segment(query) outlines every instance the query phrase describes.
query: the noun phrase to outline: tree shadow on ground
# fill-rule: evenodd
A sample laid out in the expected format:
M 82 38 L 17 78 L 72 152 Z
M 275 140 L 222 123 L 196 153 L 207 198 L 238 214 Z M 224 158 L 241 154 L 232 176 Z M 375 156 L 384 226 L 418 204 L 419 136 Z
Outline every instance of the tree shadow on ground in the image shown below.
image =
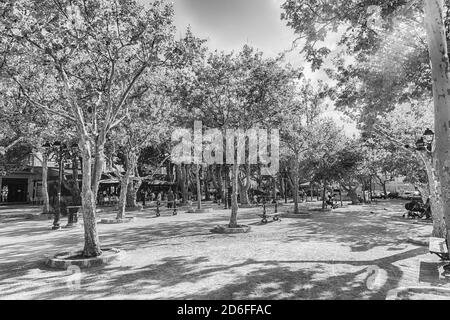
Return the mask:
M 397 288 L 403 273 L 394 263 L 425 253 L 423 249 L 419 248 L 385 258 L 366 261 L 337 261 L 333 260 L 323 261 L 288 260 L 284 261 L 258 261 L 251 259 L 238 263 L 227 265 L 208 265 L 208 258 L 172 257 L 165 258 L 158 262 L 139 268 L 127 266 L 113 266 L 87 271 L 82 280 L 83 289 L 74 292 L 76 299 L 99 299 L 120 296 L 132 299 L 138 297 L 169 299 L 384 299 L 390 290 Z M 385 271 L 386 276 L 379 286 L 372 288 L 369 284 L 370 268 L 374 266 Z M 68 294 L 68 289 L 64 287 L 41 295 L 42 298 L 49 299 Z M 218 275 L 230 276 L 230 280 L 223 282 L 214 281 Z M 336 274 L 328 272 L 335 266 L 338 268 Z M 97 283 L 102 285 L 91 285 Z
M 280 246 L 308 242 L 322 242 L 349 246 L 352 252 L 366 251 L 376 247 L 383 247 L 391 251 L 408 249 L 404 245 L 405 232 L 417 228 L 400 223 L 386 225 L 390 217 L 357 212 L 316 213 L 310 220 L 284 220 L 280 223 L 255 226 L 252 233 L 239 235 L 218 235 L 208 232 L 214 225 L 227 223 L 229 213 L 219 212 L 203 216 L 195 215 L 185 215 L 154 220 L 138 218 L 134 223 L 119 225 L 98 225 L 102 246 L 113 246 L 133 252 L 139 250 L 148 255 L 142 264 L 130 260 L 88 270 L 82 272 L 81 288 L 72 291 L 66 286 L 67 272 L 50 270 L 42 266 L 43 252 L 52 253 L 83 248 L 83 229 L 54 233 L 43 230 L 44 222 L 16 223 L 0 225 L 0 236 L 6 241 L 0 249 L 0 259 L 1 281 L 7 281 L 7 285 L 0 285 L 1 296 L 30 296 L 40 299 L 55 299 L 68 296 L 75 299 L 106 298 L 121 298 L 238 299 L 250 298 L 255 299 L 384 299 L 389 290 L 396 288 L 403 273 L 395 263 L 427 253 L 426 248 L 419 248 L 389 255 L 380 259 L 355 261 L 351 259 L 333 260 L 274 259 L 268 255 L 259 256 L 246 247 L 258 239 L 263 245 L 267 241 Z M 210 257 L 215 248 L 210 248 L 207 256 L 198 246 L 215 243 L 225 244 L 231 241 L 251 257 L 243 256 L 236 260 L 232 256 L 220 263 Z M 387 280 L 374 291 L 367 288 L 368 270 L 369 266 L 376 266 L 387 273 Z M 261 220 L 255 215 L 260 211 L 248 209 L 239 213 L 239 222 L 247 224 Z M 179 246 L 184 249 L 196 248 L 193 255 L 176 250 Z M 153 258 L 151 254 L 158 249 L 160 255 Z M 139 259 L 139 253 L 132 256 Z

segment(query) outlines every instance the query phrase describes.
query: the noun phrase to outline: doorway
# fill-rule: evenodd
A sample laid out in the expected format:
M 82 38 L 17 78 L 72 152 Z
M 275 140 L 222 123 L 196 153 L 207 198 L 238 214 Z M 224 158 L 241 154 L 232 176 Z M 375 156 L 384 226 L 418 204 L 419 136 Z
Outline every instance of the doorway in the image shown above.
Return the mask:
M 7 178 L 2 179 L 2 184 L 1 189 L 3 193 L 6 197 L 6 202 L 11 203 L 23 203 L 27 202 L 27 195 L 28 179 L 21 179 Z

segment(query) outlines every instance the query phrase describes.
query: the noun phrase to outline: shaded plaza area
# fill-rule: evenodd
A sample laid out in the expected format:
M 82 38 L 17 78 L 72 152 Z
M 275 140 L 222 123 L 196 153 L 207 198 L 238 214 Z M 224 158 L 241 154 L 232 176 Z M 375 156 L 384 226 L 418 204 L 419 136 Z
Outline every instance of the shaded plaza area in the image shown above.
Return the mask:
M 381 201 L 373 205 L 348 206 L 328 212 L 313 212 L 311 219 L 284 219 L 280 222 L 261 223 L 257 213 L 261 213 L 261 208 L 239 209 L 239 222 L 253 227 L 249 234 L 224 235 L 211 233 L 210 228 L 228 221 L 229 210 L 219 210 L 204 214 L 189 214 L 182 211 L 176 216 L 164 215 L 156 219 L 153 208 L 137 213 L 135 222 L 126 224 L 98 225 L 102 246 L 123 249 L 127 254 L 107 266 L 88 269 L 74 274 L 72 270 L 52 270 L 44 265 L 44 256 L 83 247 L 83 228 L 50 232 L 51 221 L 1 218 L 7 209 L 0 208 L 0 298 L 5 299 L 385 299 L 390 290 L 405 286 L 437 286 L 450 287 L 448 281 L 440 278 L 439 268 L 444 264 L 438 258 L 428 253 L 428 248 L 408 243 L 408 236 L 431 234 L 431 224 L 403 219 L 404 201 Z M 101 213 L 99 217 L 113 217 L 112 213 Z M 285 205 L 280 211 L 287 210 Z

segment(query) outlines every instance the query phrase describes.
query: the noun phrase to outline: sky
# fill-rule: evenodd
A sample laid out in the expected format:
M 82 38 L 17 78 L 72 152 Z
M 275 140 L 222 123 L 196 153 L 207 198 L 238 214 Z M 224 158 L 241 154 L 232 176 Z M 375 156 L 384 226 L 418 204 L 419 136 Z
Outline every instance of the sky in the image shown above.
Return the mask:
M 173 0 L 175 12 L 175 23 L 180 37 L 189 25 L 197 36 L 208 40 L 208 46 L 211 50 L 228 51 L 239 51 L 243 45 L 248 44 L 260 50 L 269 58 L 292 48 L 293 41 L 296 37 L 292 29 L 286 26 L 286 21 L 281 20 L 281 5 L 284 0 Z M 324 72 L 312 72 L 299 53 L 298 48 L 289 52 L 286 56 L 286 61 L 297 67 L 303 66 L 305 76 L 314 80 L 321 79 L 328 80 Z M 356 132 L 355 125 L 341 120 L 342 114 L 331 109 L 328 114 L 333 117 L 339 125 L 344 125 L 346 132 L 351 135 Z M 327 40 L 327 45 L 333 46 L 336 41 L 336 36 L 331 35 Z M 139 0 L 144 3 L 152 0 Z

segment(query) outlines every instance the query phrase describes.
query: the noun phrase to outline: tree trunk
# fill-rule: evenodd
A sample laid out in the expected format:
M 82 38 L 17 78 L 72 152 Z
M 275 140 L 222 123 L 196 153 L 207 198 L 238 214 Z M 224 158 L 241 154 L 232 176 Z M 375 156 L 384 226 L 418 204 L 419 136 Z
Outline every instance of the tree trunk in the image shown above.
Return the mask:
M 353 205 L 355 205 L 359 204 L 358 198 L 357 196 L 356 189 L 354 189 L 350 187 L 348 190 L 348 196 L 349 196 L 351 200 Z
M 183 200 L 182 201 L 183 204 L 187 203 L 188 197 L 188 191 L 186 179 L 186 170 L 184 165 L 182 164 L 176 165 L 178 183 L 179 187 L 180 188 Z
M 433 84 L 434 107 L 435 117 L 435 162 L 433 167 L 437 169 L 439 175 L 440 193 L 445 220 L 450 220 L 450 137 L 449 133 L 450 127 L 450 93 L 449 62 L 446 35 L 443 13 L 444 13 L 444 0 L 429 0 L 424 2 L 425 10 L 425 23 L 426 27 L 431 65 Z M 449 242 L 450 224 L 446 224 L 446 233 L 447 245 Z
M 366 191 L 365 193 L 366 189 L 365 191 L 366 187 L 365 183 L 363 180 L 362 186 L 363 202 L 365 205 L 366 203 Z
M 439 182 L 439 176 L 437 176 L 436 171 L 433 167 L 433 156 L 425 154 L 421 154 L 421 158 L 425 166 L 426 170 L 428 183 L 427 188 L 423 188 L 420 190 L 423 197 L 424 204 L 428 198 L 427 195 L 428 195 L 430 199 L 431 212 L 433 221 L 433 229 L 432 234 L 434 237 L 445 238 L 446 232 L 446 226 L 445 221 L 443 204 Z
M 202 194 L 201 187 L 200 170 L 200 166 L 198 163 L 196 166 L 196 181 L 197 199 L 197 209 L 201 210 L 202 208 Z
M 126 207 L 130 208 L 134 208 L 138 207 L 137 198 L 137 193 L 141 184 L 141 182 L 134 179 L 131 179 L 129 182 L 126 195 Z
M 241 182 L 243 181 L 238 177 L 239 188 L 240 202 L 240 203 L 246 205 L 250 204 L 250 201 L 248 192 L 250 188 L 250 176 L 251 172 L 249 163 L 245 167 L 245 184 Z
M 42 188 L 41 193 L 42 191 L 43 207 L 43 213 L 46 214 L 50 213 L 50 204 L 48 190 L 48 156 L 44 151 L 42 154 Z
M 93 257 L 98 256 L 102 253 L 97 230 L 96 217 L 96 199 L 95 195 L 96 191 L 92 189 L 92 163 L 90 143 L 87 137 L 83 137 L 79 143 L 82 154 L 83 173 L 81 199 L 82 197 L 82 203 L 84 227 L 84 237 L 85 242 L 83 252 L 84 257 Z
M 290 172 L 287 177 L 287 183 L 288 181 L 289 188 L 286 189 L 289 189 L 290 187 L 291 193 L 292 197 L 293 196 L 294 184 L 294 180 L 293 176 L 294 176 L 293 172 Z
M 224 199 L 224 189 L 222 171 L 222 167 L 220 166 L 218 167 L 215 168 L 215 169 L 217 172 L 217 182 L 218 186 L 217 193 L 220 194 L 221 199 L 221 203 L 223 203 Z
M 276 181 L 276 179 L 277 181 L 276 176 L 272 176 L 273 188 L 273 201 L 277 201 L 277 194 Z
M 387 194 L 386 181 L 380 184 L 382 184 L 382 186 L 385 199 L 386 197 L 387 199 Z
M 293 185 L 294 209 L 294 214 L 299 214 L 299 198 L 298 200 L 299 180 L 298 163 L 299 162 L 295 161 L 293 171 L 294 181 Z
M 204 171 L 204 175 L 205 179 L 203 184 L 205 195 L 205 201 L 209 201 L 211 200 L 211 196 L 209 190 L 209 177 L 210 179 L 209 169 L 208 171 L 207 168 Z
M 105 140 L 103 136 L 103 134 L 100 134 L 95 145 L 95 154 L 93 170 L 91 180 L 91 190 L 93 191 L 95 204 L 97 203 L 97 193 L 99 186 L 99 182 L 101 178 L 101 174 L 103 173 L 104 163 L 105 163 L 104 146 Z
M 278 181 L 280 188 L 282 198 L 286 198 L 286 194 L 285 181 L 285 177 L 284 177 L 280 175 L 279 174 Z
M 121 178 L 120 183 L 120 188 L 121 186 L 120 193 L 118 207 L 118 212 L 116 218 L 117 219 L 123 219 L 125 215 L 126 206 L 127 202 L 127 194 L 129 182 L 130 173 L 128 169 L 127 169 L 125 173 Z
M 223 199 L 223 195 L 222 180 L 221 168 L 217 165 L 213 166 L 209 167 L 210 172 L 210 176 L 212 180 L 213 185 L 216 191 L 216 199 L 217 201 L 219 197 Z
M 137 201 L 137 193 L 143 181 L 139 179 L 137 168 L 137 163 L 138 155 L 136 150 L 131 150 L 127 155 L 127 171 L 129 171 L 129 178 L 126 196 L 126 207 L 131 208 L 135 208 L 138 206 Z
M 232 204 L 231 202 L 232 208 L 229 225 L 230 228 L 236 228 L 238 225 L 237 221 L 238 205 L 238 183 L 239 165 L 235 162 L 232 167 L 232 197 L 231 195 Z
M 229 168 L 225 165 L 223 166 L 224 174 L 223 195 L 224 203 L 224 207 L 225 209 L 229 209 L 228 204 L 228 196 L 229 178 Z
M 73 201 L 75 205 L 80 205 L 81 203 L 81 191 L 79 185 L 78 174 L 79 176 L 78 165 L 78 155 L 79 154 L 75 153 L 72 156 L 72 165 L 73 185 L 73 191 L 72 193 L 73 197 Z
M 323 186 L 322 201 L 322 209 L 325 209 L 326 205 L 326 201 L 325 203 L 326 199 L 325 200 L 326 196 L 326 181 L 323 181 Z

